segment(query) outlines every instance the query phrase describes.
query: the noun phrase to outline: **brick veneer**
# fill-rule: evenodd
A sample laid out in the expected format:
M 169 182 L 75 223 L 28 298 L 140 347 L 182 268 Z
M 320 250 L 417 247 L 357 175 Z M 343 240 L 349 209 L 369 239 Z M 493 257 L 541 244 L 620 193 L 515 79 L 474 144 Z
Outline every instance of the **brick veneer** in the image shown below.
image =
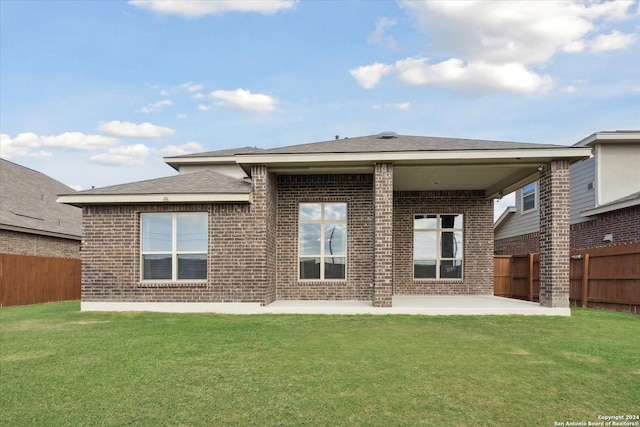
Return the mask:
M 565 160 L 552 160 L 542 170 L 540 176 L 540 304 L 547 307 L 569 307 L 569 282 L 570 263 L 569 256 L 570 240 L 569 217 L 569 162 Z
M 640 242 L 640 205 L 600 214 L 588 221 L 570 225 L 570 250 L 577 250 L 636 242 Z M 539 252 L 539 231 L 522 235 L 496 240 L 494 249 L 504 254 L 518 255 Z M 609 243 L 603 241 L 604 234 L 613 234 L 613 241 Z
M 485 199 L 483 191 L 416 191 L 412 192 L 394 192 L 394 294 L 416 294 L 420 295 L 443 294 L 478 294 L 493 295 L 493 201 Z M 413 219 L 415 214 L 455 214 L 464 214 L 463 271 L 463 280 L 413 280 Z
M 317 299 L 340 300 L 372 300 L 373 266 L 373 210 L 373 180 L 370 174 L 332 174 L 328 175 L 278 175 L 278 216 L 277 239 L 277 298 L 287 300 L 313 300 Z M 298 205 L 304 202 L 346 202 L 348 219 L 346 280 L 314 281 L 298 279 Z
M 391 307 L 393 292 L 393 235 L 394 231 L 393 224 L 393 164 L 380 163 L 375 165 L 374 172 L 374 238 L 375 242 L 374 257 L 374 292 L 373 305 L 377 307 Z
M 492 203 L 479 191 L 423 192 L 393 192 L 393 170 L 390 164 L 376 167 L 378 179 L 372 174 L 275 175 L 262 166 L 252 167 L 253 202 L 249 204 L 180 204 L 89 206 L 83 208 L 83 301 L 142 302 L 255 302 L 267 304 L 277 299 L 320 299 L 373 301 L 377 305 L 390 306 L 392 294 L 491 294 L 493 287 L 493 248 Z M 204 211 L 209 213 L 208 281 L 201 283 L 144 283 L 140 281 L 140 212 L 180 212 Z M 347 256 L 346 280 L 312 281 L 298 279 L 298 205 L 303 202 L 346 202 L 348 207 Z M 414 213 L 464 213 L 464 279 L 451 281 L 413 281 L 412 239 Z M 374 296 L 374 284 L 377 280 L 380 292 Z M 374 181 L 379 188 L 374 192 Z
M 246 204 L 183 205 L 171 204 L 153 205 L 87 206 L 83 208 L 84 237 L 82 251 L 83 268 L 82 277 L 82 301 L 145 302 L 255 302 L 264 303 L 267 299 L 265 260 L 265 226 L 256 226 L 254 205 Z M 186 212 L 191 211 L 209 212 L 209 228 L 208 283 L 141 283 L 140 278 L 140 212 Z
M 581 249 L 611 245 L 616 245 L 628 243 L 640 242 L 640 206 L 636 206 L 600 214 L 596 218 L 589 221 L 571 225 L 571 249 Z M 607 234 L 612 234 L 613 238 L 612 242 L 608 244 L 603 241 L 603 237 Z
M 253 226 L 255 233 L 253 237 L 256 242 L 256 248 L 251 253 L 252 259 L 251 264 L 257 267 L 257 274 L 252 284 L 262 286 L 263 304 L 269 304 L 276 299 L 277 241 L 276 237 L 277 231 L 277 190 L 275 174 L 269 173 L 266 165 L 252 166 L 251 175 L 254 187 L 253 192 L 253 202 L 251 207 Z
M 80 240 L 59 238 L 57 237 L 26 233 L 10 230 L 0 230 L 0 253 L 47 257 L 70 258 L 80 259 Z

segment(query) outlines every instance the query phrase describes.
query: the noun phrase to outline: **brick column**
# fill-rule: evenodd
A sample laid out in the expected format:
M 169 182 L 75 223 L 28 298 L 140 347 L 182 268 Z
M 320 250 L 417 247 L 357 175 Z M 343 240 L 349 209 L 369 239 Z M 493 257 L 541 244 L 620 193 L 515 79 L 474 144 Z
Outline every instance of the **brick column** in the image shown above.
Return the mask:
M 569 307 L 570 267 L 569 184 L 569 162 L 565 160 L 553 160 L 545 166 L 540 175 L 540 282 L 540 305 L 547 307 Z
M 255 280 L 257 289 L 257 295 L 263 306 L 272 302 L 276 299 L 276 273 L 275 269 L 276 263 L 276 192 L 274 175 L 268 172 L 268 168 L 264 165 L 252 166 L 251 176 L 254 187 L 253 191 L 252 214 L 255 230 L 254 239 L 255 239 L 252 264 L 255 271 Z
M 378 307 L 391 307 L 393 290 L 393 164 L 387 163 L 375 164 L 374 177 L 374 232 L 375 236 L 374 243 L 374 285 L 373 306 Z

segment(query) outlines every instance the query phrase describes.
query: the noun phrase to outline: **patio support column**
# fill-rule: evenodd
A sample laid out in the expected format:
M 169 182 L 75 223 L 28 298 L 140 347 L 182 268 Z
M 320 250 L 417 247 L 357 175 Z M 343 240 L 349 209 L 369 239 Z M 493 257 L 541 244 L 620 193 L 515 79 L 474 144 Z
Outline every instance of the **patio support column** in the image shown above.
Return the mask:
M 375 236 L 374 243 L 374 285 L 373 306 L 378 307 L 392 307 L 393 281 L 393 164 L 389 163 L 375 164 L 374 173 L 374 232 Z
M 255 272 L 254 282 L 257 288 L 255 292 L 262 305 L 266 305 L 276 300 L 276 279 L 275 275 L 276 257 L 276 202 L 277 192 L 274 175 L 268 171 L 267 167 L 263 165 L 252 166 L 251 175 L 254 188 L 253 192 L 252 211 L 254 219 L 254 250 L 252 255 L 255 257 L 251 262 Z
M 540 174 L 540 305 L 553 308 L 560 307 L 569 307 L 570 269 L 569 180 L 569 160 L 553 160 L 546 164 Z

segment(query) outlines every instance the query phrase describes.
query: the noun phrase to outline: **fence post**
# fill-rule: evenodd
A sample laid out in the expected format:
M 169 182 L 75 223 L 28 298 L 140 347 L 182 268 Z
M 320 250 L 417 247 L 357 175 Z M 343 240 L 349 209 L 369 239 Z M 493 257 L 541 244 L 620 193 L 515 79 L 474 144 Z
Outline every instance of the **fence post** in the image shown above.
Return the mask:
M 530 253 L 528 255 L 529 268 L 528 277 L 528 297 L 529 301 L 533 301 L 534 276 L 534 255 Z
M 589 253 L 585 253 L 583 257 L 582 285 L 582 291 L 581 302 L 582 307 L 588 307 L 588 293 L 589 271 Z

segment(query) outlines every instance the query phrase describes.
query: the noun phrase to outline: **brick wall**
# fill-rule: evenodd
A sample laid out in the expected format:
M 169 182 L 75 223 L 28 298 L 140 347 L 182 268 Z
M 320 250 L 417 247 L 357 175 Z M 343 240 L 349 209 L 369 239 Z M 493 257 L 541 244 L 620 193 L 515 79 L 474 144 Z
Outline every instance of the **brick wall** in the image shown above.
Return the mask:
M 601 214 L 592 220 L 570 225 L 570 250 L 576 250 L 637 242 L 640 242 L 640 205 Z M 540 249 L 539 244 L 539 233 L 535 232 L 498 240 L 495 243 L 495 250 L 503 254 L 509 254 L 516 255 L 532 253 L 538 253 Z M 610 244 L 603 241 L 604 234 L 613 234 L 613 240 Z
M 82 287 L 82 301 L 179 302 L 264 302 L 266 290 L 264 264 L 256 261 L 265 260 L 263 240 L 255 238 L 265 229 L 257 227 L 251 205 L 245 204 L 179 205 L 153 205 L 91 206 L 83 208 L 84 237 L 82 251 L 83 268 Z M 205 211 L 209 213 L 208 283 L 153 284 L 140 282 L 140 226 L 139 217 L 141 212 L 185 212 L 190 211 Z
M 539 232 L 534 232 L 517 236 L 496 240 L 494 249 L 496 254 L 507 255 L 520 255 L 532 253 L 539 253 Z
M 375 164 L 374 177 L 374 204 L 375 218 L 374 239 L 375 243 L 374 256 L 374 292 L 373 305 L 377 307 L 392 307 L 392 301 L 394 280 L 393 276 L 394 254 L 393 242 L 394 238 L 394 231 L 393 214 L 394 208 L 393 179 L 393 164 L 383 164 Z
M 569 277 L 570 267 L 569 252 L 570 248 L 569 207 L 569 162 L 565 160 L 552 160 L 543 169 L 540 176 L 540 304 L 547 307 L 569 307 Z
M 319 299 L 342 300 L 372 300 L 373 265 L 373 186 L 372 175 L 335 174 L 337 175 L 288 175 L 278 176 L 278 210 L 277 245 L 277 299 L 309 300 Z M 347 252 L 347 280 L 327 281 L 298 281 L 298 205 L 303 202 L 346 202 L 348 211 Z
M 493 295 L 493 206 L 491 200 L 486 200 L 482 191 L 416 191 L 414 192 L 395 192 L 394 197 L 394 294 L 480 294 Z M 454 214 L 464 214 L 464 241 L 463 280 L 413 280 L 413 219 L 415 214 Z
M 581 249 L 638 242 L 640 241 L 640 206 L 636 206 L 600 214 L 595 219 L 585 222 L 575 224 L 571 226 L 571 249 Z M 603 242 L 603 237 L 607 234 L 613 234 L 613 241 L 610 243 Z
M 56 237 L 25 233 L 9 230 L 0 230 L 0 253 L 35 256 L 67 258 L 80 258 L 80 240 L 66 239 Z
M 254 188 L 253 204 L 157 205 L 90 206 L 83 208 L 84 239 L 82 252 L 83 262 L 83 301 L 176 302 L 256 302 L 267 304 L 277 299 L 320 299 L 373 301 L 375 265 L 374 180 L 372 174 L 282 175 L 276 176 L 262 167 L 253 167 Z M 392 266 L 393 294 L 491 294 L 493 289 L 493 251 L 492 202 L 484 199 L 482 192 L 468 191 L 436 192 L 389 192 L 393 194 L 392 219 L 394 229 L 392 240 L 393 256 L 388 250 L 380 252 L 380 261 Z M 206 283 L 140 283 L 140 212 L 205 211 L 209 213 L 208 279 Z M 346 280 L 328 281 L 298 280 L 298 205 L 303 202 L 346 202 L 348 207 L 347 258 Z M 462 280 L 413 281 L 413 215 L 417 213 L 462 213 L 464 217 L 464 276 Z

